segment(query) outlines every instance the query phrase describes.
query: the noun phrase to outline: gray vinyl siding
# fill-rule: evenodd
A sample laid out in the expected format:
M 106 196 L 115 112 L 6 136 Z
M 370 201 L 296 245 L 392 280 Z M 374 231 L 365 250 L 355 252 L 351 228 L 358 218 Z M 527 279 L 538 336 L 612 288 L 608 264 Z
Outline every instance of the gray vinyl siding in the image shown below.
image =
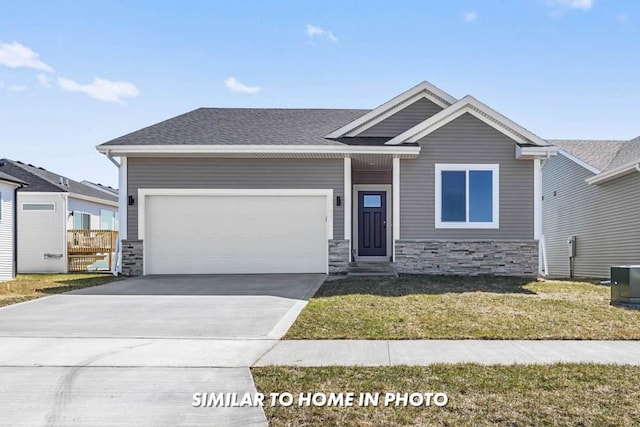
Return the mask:
M 392 184 L 392 171 L 353 171 L 352 176 L 352 184 Z
M 441 107 L 426 98 L 422 98 L 400 111 L 363 132 L 358 136 L 377 137 L 393 137 L 398 135 L 441 111 Z
M 344 206 L 335 206 L 335 196 L 343 196 L 344 178 L 344 164 L 342 159 L 217 159 L 195 158 L 138 158 L 130 157 L 128 161 L 128 194 L 136 197 L 136 203 L 128 208 L 128 238 L 136 239 L 138 235 L 138 205 L 137 194 L 139 188 L 227 189 L 333 189 L 334 193 L 333 215 L 334 219 L 334 239 L 341 239 L 344 235 Z
M 533 239 L 534 209 L 534 201 L 533 160 L 515 160 L 515 142 L 503 134 L 468 113 L 456 119 L 419 141 L 422 151 L 416 160 L 402 160 L 400 170 L 400 239 L 495 239 L 518 240 Z M 499 164 L 499 229 L 435 229 L 435 167 L 436 163 L 487 164 Z
M 633 173 L 599 185 L 588 185 L 584 180 L 594 174 L 560 154 L 547 161 L 542 170 L 542 188 L 543 192 L 542 213 L 542 231 L 545 238 L 549 272 L 550 276 L 569 277 L 569 264 L 567 240 L 570 236 L 577 236 L 577 242 L 574 275 L 578 277 L 590 277 L 609 278 L 611 265 L 632 264 L 640 264 L 640 173 Z

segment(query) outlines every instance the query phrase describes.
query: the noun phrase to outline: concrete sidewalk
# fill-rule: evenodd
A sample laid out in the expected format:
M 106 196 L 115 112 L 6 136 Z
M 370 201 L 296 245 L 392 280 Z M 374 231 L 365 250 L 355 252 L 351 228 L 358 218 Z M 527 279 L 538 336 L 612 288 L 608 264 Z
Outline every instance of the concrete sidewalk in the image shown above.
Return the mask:
M 640 365 L 640 341 L 562 341 L 542 340 L 536 341 L 514 340 L 414 340 L 406 341 L 376 340 L 307 340 L 303 341 L 280 341 L 255 363 L 254 366 L 286 365 L 295 366 L 379 366 L 410 365 L 419 366 L 437 363 L 519 364 L 544 364 L 557 362 Z

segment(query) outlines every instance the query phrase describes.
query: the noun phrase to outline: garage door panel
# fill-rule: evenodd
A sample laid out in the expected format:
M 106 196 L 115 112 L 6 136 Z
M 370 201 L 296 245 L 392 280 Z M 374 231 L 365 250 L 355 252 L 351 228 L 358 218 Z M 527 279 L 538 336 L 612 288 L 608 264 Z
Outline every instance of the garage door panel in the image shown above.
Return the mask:
M 189 273 L 196 274 L 219 273 L 275 273 L 326 272 L 327 264 L 326 200 L 324 196 L 248 196 L 147 196 L 145 211 L 145 266 L 147 274 L 170 274 Z

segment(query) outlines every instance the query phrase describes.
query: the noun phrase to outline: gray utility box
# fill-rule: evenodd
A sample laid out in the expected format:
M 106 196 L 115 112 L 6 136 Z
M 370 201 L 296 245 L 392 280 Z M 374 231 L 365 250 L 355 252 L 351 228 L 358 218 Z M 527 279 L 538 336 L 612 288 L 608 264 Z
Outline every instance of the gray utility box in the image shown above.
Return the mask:
M 619 266 L 611 267 L 611 303 L 636 304 L 640 304 L 640 265 L 636 265 L 632 266 Z

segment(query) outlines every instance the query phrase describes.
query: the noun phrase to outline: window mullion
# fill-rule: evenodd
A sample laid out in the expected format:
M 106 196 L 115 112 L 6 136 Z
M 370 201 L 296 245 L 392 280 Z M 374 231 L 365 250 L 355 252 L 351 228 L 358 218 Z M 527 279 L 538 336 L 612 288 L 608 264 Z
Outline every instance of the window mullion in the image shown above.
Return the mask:
M 465 181 L 465 187 L 466 185 L 465 192 L 465 203 L 466 217 L 465 219 L 466 223 L 470 223 L 469 218 L 469 170 L 466 170 L 465 173 L 466 178 Z

